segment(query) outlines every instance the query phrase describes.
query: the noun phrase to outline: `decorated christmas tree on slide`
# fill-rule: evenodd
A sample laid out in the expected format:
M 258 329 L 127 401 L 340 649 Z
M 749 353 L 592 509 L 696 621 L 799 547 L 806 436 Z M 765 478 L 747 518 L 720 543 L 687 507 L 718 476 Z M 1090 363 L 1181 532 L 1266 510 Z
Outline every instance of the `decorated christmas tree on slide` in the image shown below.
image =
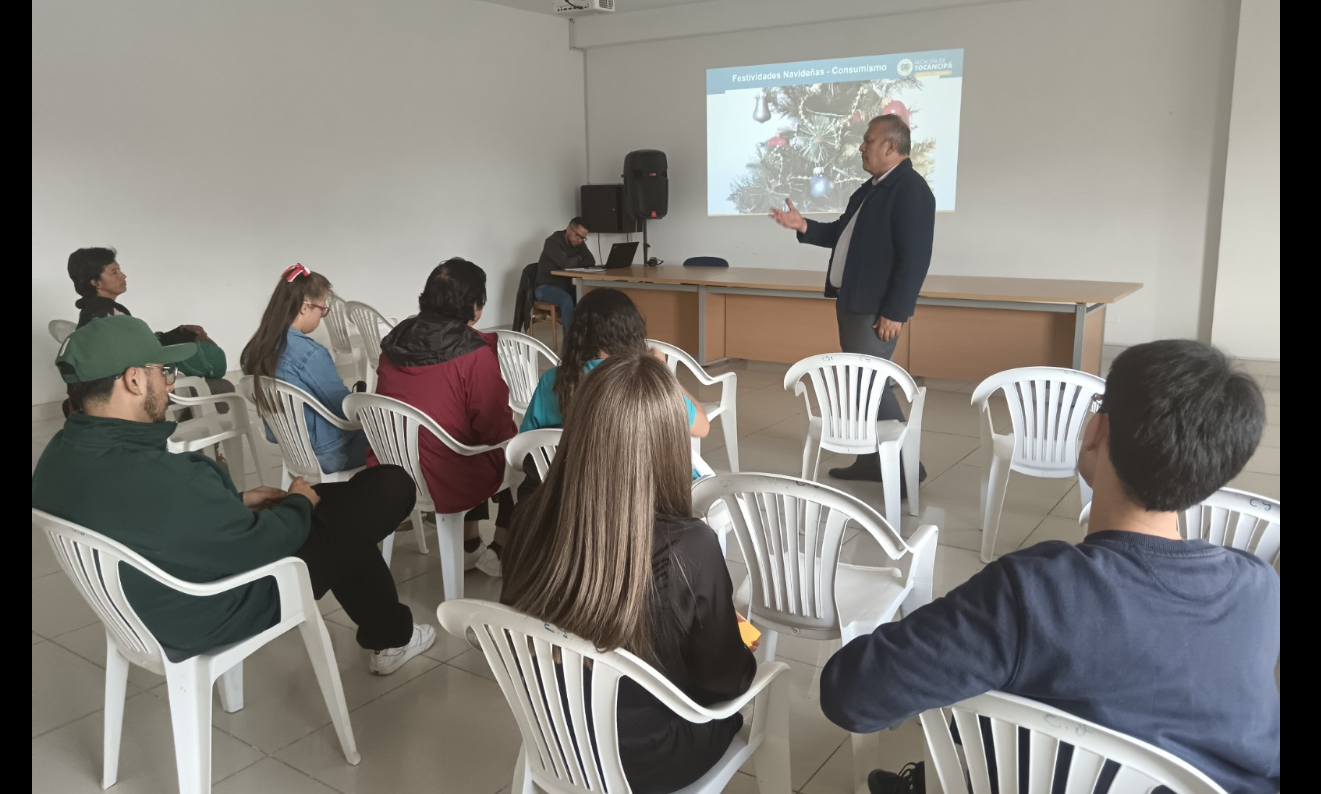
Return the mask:
M 764 213 L 773 207 L 783 207 L 787 198 L 803 213 L 842 211 L 852 193 L 870 176 L 862 168 L 859 148 L 871 118 L 890 114 L 900 117 L 912 130 L 911 160 L 915 169 L 930 181 L 934 178 L 936 139 L 922 137 L 920 121 L 920 79 L 908 78 L 763 87 L 751 109 L 753 120 L 764 124 L 776 118 L 777 123 L 765 141 L 756 145 L 754 159 L 747 164 L 747 172 L 733 180 L 728 198 L 740 214 Z

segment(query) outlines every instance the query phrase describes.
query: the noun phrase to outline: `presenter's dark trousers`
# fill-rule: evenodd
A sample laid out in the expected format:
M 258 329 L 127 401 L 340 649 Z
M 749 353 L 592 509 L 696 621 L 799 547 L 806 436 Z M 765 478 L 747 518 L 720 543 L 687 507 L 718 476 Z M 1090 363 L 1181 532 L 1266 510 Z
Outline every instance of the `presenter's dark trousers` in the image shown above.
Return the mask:
M 877 317 L 871 314 L 855 314 L 844 309 L 841 303 L 837 301 L 836 310 L 840 344 L 843 352 L 861 354 L 891 360 L 897 345 L 897 337 L 889 341 L 880 341 L 874 327 Z M 890 420 L 907 421 L 894 391 L 894 384 L 889 382 L 883 392 L 878 414 L 878 420 Z M 873 469 L 879 472 L 879 453 L 871 453 L 866 455 L 859 455 L 854 463 L 855 467 Z

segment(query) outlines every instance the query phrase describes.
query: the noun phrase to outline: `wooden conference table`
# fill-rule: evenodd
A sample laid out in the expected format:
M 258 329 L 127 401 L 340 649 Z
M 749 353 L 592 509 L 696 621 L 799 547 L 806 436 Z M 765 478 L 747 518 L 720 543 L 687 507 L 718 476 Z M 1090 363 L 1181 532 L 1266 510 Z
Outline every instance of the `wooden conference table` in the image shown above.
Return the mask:
M 1024 366 L 1061 366 L 1100 374 L 1106 306 L 1138 291 L 1141 283 L 929 275 L 923 285 L 916 310 L 900 337 L 893 360 L 915 376 L 976 382 L 1001 370 Z M 673 266 L 554 272 L 573 279 L 580 297 L 595 286 L 625 290 L 646 317 L 649 336 L 682 347 L 705 365 L 729 359 L 792 363 L 811 355 L 840 351 L 834 300 L 823 297 L 824 271 L 737 267 L 713 268 Z

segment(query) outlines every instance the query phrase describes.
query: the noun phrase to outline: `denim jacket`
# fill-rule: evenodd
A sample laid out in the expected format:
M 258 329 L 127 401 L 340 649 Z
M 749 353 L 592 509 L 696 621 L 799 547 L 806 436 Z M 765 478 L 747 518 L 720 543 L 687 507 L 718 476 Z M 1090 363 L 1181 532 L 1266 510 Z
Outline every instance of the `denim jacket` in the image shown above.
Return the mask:
M 328 412 L 345 419 L 342 405 L 344 397 L 350 393 L 343 381 L 328 350 L 319 343 L 291 326 L 287 333 L 286 347 L 275 370 L 277 378 L 299 387 L 311 394 Z M 324 472 L 331 473 L 365 465 L 366 439 L 362 430 L 347 432 L 335 427 L 310 408 L 305 412 L 312 445 Z M 266 436 L 274 441 L 268 427 Z

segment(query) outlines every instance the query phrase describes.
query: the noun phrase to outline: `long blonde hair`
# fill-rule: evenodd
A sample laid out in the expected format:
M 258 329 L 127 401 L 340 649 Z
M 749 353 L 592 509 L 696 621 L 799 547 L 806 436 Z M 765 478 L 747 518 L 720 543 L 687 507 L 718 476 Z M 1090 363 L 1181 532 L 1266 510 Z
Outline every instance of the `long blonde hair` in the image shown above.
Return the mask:
M 512 520 L 509 549 L 504 554 L 502 602 L 592 642 L 602 651 L 622 648 L 649 662 L 655 662 L 650 605 L 652 586 L 652 542 L 657 514 L 679 517 L 691 516 L 691 464 L 685 404 L 675 376 L 657 359 L 645 353 L 610 357 L 585 377 L 569 407 L 556 456 L 541 487 L 520 504 Z

